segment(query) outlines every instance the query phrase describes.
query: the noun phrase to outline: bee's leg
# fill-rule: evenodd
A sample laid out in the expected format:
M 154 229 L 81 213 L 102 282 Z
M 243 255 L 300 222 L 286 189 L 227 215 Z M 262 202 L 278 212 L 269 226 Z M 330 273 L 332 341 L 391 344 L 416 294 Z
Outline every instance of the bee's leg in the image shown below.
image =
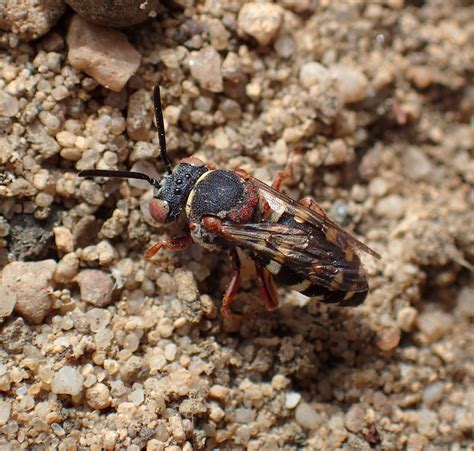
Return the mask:
M 281 187 L 285 180 L 290 179 L 294 177 L 294 171 L 295 161 L 296 155 L 300 153 L 302 146 L 296 145 L 291 149 L 289 157 L 284 169 L 277 171 L 271 187 L 277 191 L 281 191 Z
M 240 267 L 241 269 L 240 261 L 236 249 L 231 249 L 230 255 L 233 266 L 232 276 L 223 298 L 222 303 L 221 312 L 224 317 L 228 319 L 235 319 L 233 320 L 241 319 L 241 315 L 237 315 L 231 311 L 230 306 L 235 298 L 240 285 Z M 202 226 L 207 230 L 219 236 L 225 237 L 225 233 L 223 232 L 221 227 L 222 221 L 218 218 L 211 216 L 204 216 L 201 221 Z
M 299 201 L 298 203 L 306 207 L 324 217 L 328 216 L 327 215 L 326 213 L 313 198 L 309 197 L 305 197 L 300 200 Z
M 272 274 L 267 271 L 264 266 L 257 262 L 255 262 L 256 270 L 257 283 L 260 294 L 263 301 L 265 305 L 268 310 L 275 310 L 278 306 L 278 296 L 274 284 Z
M 151 260 L 158 252 L 162 247 L 172 250 L 179 251 L 183 250 L 189 246 L 193 243 L 193 241 L 190 235 L 177 238 L 173 238 L 154 245 L 147 250 L 144 257 L 148 260 Z
M 228 319 L 241 319 L 241 315 L 236 314 L 231 311 L 230 307 L 236 296 L 238 290 L 240 286 L 240 271 L 241 267 L 240 262 L 236 249 L 235 248 L 230 251 L 230 255 L 233 267 L 231 279 L 227 287 L 222 301 L 221 312 L 224 317 Z

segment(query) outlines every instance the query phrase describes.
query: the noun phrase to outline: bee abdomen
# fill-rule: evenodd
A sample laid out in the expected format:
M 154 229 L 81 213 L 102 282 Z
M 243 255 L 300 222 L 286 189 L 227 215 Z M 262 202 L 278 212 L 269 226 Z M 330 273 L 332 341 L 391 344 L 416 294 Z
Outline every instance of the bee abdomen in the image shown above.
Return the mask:
M 335 304 L 342 306 L 354 307 L 363 303 L 369 290 L 359 291 L 352 291 L 334 290 L 311 282 L 307 276 L 297 273 L 287 266 L 271 261 L 266 265 L 266 269 L 274 275 L 275 281 L 292 289 L 306 296 L 320 301 L 324 303 Z

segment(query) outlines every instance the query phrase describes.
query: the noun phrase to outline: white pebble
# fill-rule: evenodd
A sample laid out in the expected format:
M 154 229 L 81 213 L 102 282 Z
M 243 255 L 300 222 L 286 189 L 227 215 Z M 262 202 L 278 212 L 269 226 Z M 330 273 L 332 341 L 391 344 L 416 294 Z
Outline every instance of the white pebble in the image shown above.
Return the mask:
M 315 85 L 319 85 L 321 89 L 325 89 L 328 85 L 330 81 L 331 77 L 329 70 L 318 62 L 310 61 L 302 65 L 299 73 L 299 77 L 300 81 L 304 87 L 309 88 Z
M 292 409 L 296 407 L 300 401 L 301 400 L 301 396 L 299 393 L 295 392 L 290 392 L 286 394 L 285 403 L 285 407 L 288 409 Z
M 198 81 L 202 88 L 206 89 L 212 92 L 223 92 L 223 81 L 221 69 L 221 58 L 218 52 L 210 46 L 208 46 L 197 52 L 192 52 L 189 62 L 190 71 L 192 76 Z
M 65 366 L 58 371 L 54 376 L 51 385 L 51 392 L 58 394 L 65 394 L 73 396 L 77 395 L 81 392 L 83 387 L 84 379 L 81 373 L 76 368 L 69 366 Z
M 307 403 L 303 402 L 298 405 L 295 411 L 295 419 L 298 424 L 303 427 L 307 429 L 316 429 L 319 424 L 320 420 L 320 415 L 316 412 L 312 406 Z

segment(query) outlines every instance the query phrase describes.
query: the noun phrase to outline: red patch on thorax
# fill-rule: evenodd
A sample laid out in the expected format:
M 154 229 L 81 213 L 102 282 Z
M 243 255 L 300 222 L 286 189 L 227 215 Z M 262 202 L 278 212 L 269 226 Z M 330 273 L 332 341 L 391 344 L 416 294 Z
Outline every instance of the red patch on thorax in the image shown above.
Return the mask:
M 258 206 L 259 202 L 259 196 L 257 191 L 253 184 L 245 181 L 244 201 L 239 205 L 233 209 L 227 214 L 227 218 L 231 220 L 236 223 L 242 224 L 247 223 L 251 221 L 254 215 L 255 211 Z

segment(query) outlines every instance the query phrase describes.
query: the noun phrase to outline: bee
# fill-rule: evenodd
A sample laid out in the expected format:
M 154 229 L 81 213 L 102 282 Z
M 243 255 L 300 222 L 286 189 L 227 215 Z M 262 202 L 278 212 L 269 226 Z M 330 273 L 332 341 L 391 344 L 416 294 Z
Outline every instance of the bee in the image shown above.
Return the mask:
M 380 259 L 378 254 L 334 223 L 312 198 L 305 198 L 297 202 L 278 191 L 285 177 L 284 170 L 278 173 L 271 187 L 241 169 L 232 170 L 218 169 L 194 157 L 183 158 L 173 169 L 166 150 L 166 143 L 159 85 L 154 88 L 154 105 L 160 152 L 166 173 L 159 181 L 141 172 L 106 170 L 84 170 L 77 174 L 81 177 L 113 177 L 145 180 L 154 187 L 154 195 L 149 204 L 150 214 L 158 224 L 173 223 L 183 216 L 185 225 L 183 235 L 155 244 L 145 252 L 145 258 L 152 260 L 161 248 L 183 250 L 194 242 L 211 251 L 229 249 L 233 267 L 232 277 L 223 297 L 221 312 L 224 316 L 234 317 L 230 307 L 240 286 L 240 263 L 236 248 L 240 248 L 248 253 L 255 263 L 258 290 L 267 309 L 272 310 L 279 306 L 274 282 L 288 286 L 306 296 L 331 304 L 342 306 L 357 306 L 365 300 L 368 292 L 367 276 L 357 252 L 364 252 Z

